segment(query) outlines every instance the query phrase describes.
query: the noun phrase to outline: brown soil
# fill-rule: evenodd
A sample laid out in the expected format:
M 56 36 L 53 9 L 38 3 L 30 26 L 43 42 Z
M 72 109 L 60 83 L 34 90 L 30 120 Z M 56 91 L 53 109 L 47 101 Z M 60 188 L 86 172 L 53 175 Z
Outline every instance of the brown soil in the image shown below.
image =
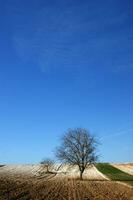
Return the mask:
M 33 176 L 21 174 L 2 173 L 1 175 L 0 173 L 0 200 L 133 200 L 133 189 L 119 184 L 114 182 L 101 180 L 101 181 L 96 180 L 94 181 L 90 180 L 85 180 L 81 181 L 77 179 L 67 178 L 60 178 L 53 173 L 54 174 L 46 174 L 39 176 Z

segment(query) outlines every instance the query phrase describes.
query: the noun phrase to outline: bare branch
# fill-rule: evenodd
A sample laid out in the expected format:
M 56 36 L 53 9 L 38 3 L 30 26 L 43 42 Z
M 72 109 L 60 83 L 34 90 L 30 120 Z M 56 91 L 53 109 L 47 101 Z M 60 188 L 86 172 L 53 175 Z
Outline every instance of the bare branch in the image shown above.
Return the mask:
M 70 129 L 66 132 L 62 138 L 62 142 L 60 146 L 56 150 L 56 157 L 60 160 L 67 163 L 78 165 L 80 172 L 81 176 L 80 176 L 82 180 L 82 175 L 87 165 L 96 162 L 97 158 L 96 153 L 97 142 L 95 138 L 90 133 L 90 132 L 85 129 L 79 128 L 75 128 L 77 129 Z

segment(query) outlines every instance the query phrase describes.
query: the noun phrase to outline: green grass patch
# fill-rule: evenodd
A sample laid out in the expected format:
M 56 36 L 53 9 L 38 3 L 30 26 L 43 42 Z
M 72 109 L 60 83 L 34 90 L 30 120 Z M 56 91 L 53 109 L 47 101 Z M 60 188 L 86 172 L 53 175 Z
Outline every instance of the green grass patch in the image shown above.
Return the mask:
M 129 184 L 133 186 L 133 176 L 118 169 L 111 165 L 107 163 L 98 163 L 97 162 L 96 167 L 99 171 L 105 175 L 110 179 L 114 181 L 121 181 Z

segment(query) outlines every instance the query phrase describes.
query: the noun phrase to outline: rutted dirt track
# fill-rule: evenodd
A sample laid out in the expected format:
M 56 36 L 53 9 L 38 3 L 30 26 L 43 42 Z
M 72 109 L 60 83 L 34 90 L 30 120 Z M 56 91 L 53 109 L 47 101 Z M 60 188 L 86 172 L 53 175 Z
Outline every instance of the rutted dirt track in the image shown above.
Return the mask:
M 23 200 L 78 200 L 132 200 L 133 194 L 133 190 L 123 185 L 119 185 L 118 183 L 114 183 L 110 181 L 102 180 L 88 180 L 80 181 L 80 180 L 65 176 L 59 176 L 55 173 L 47 174 L 43 174 L 39 173 L 40 175 L 36 173 L 32 174 L 28 173 L 22 173 L 23 169 L 20 174 L 17 172 L 13 173 L 13 167 L 11 171 L 5 170 L 4 173 L 4 168 L 0 170 L 0 200 L 18 200 L 16 199 Z M 2 174 L 1 171 L 2 170 Z

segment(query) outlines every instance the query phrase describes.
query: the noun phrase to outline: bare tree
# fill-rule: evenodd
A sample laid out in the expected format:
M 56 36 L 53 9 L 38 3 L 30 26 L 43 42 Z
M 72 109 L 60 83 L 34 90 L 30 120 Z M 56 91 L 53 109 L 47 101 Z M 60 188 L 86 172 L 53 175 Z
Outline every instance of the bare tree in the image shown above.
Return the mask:
M 46 172 L 49 173 L 51 171 L 49 171 L 51 167 L 54 163 L 55 162 L 51 159 L 49 158 L 45 158 L 39 163 L 41 164 L 46 168 Z
M 84 171 L 87 166 L 88 165 L 96 162 L 97 158 L 96 153 L 97 142 L 95 138 L 90 133 L 88 130 L 81 128 L 77 128 L 75 129 L 69 129 L 64 135 L 61 139 L 61 144 L 56 150 L 56 156 L 59 160 L 69 164 L 78 165 L 80 173 L 80 179 L 82 179 L 82 176 Z

